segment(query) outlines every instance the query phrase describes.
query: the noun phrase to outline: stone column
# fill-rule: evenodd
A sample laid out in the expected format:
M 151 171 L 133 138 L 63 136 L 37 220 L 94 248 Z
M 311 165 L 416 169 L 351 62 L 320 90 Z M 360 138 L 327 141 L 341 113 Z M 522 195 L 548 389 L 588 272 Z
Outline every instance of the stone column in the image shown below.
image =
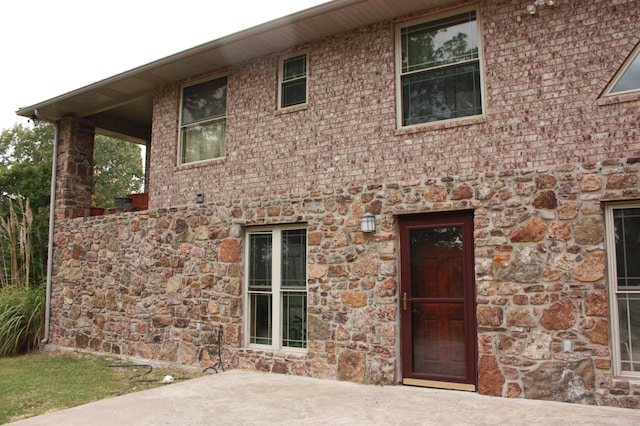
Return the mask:
M 55 202 L 56 214 L 56 219 L 64 219 L 89 216 L 93 178 L 93 159 L 95 128 L 89 121 L 72 118 L 64 118 L 59 121 L 57 167 Z

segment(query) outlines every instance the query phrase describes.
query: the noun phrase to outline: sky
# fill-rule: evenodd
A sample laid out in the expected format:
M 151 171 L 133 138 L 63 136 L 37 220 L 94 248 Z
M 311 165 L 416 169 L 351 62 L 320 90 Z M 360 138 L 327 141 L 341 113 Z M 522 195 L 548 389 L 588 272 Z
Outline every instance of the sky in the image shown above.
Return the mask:
M 253 26 L 321 4 L 327 0 L 249 0 L 228 2 L 208 0 L 153 1 L 147 0 L 112 0 L 105 2 L 82 0 L 1 0 L 0 5 L 0 76 L 0 130 L 11 128 L 16 124 L 28 125 L 28 120 L 15 114 L 18 109 L 44 101 L 131 69 Z

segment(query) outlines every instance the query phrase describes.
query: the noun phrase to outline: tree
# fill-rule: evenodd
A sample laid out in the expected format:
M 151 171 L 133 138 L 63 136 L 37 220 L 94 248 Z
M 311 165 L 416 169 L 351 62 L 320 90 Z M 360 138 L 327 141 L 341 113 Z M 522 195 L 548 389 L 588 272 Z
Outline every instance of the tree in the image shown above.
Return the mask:
M 30 228 L 30 256 L 28 268 L 32 271 L 31 277 L 36 285 L 44 280 L 46 268 L 47 243 L 51 168 L 54 131 L 53 125 L 40 123 L 30 127 L 17 124 L 12 128 L 4 130 L 0 134 L 0 218 L 10 222 L 11 215 L 17 214 L 12 205 L 13 200 L 21 204 L 23 200 L 28 200 L 32 216 Z M 15 248 L 4 244 L 0 255 L 4 261 Z M 22 213 L 18 219 L 22 220 Z M 5 261 L 0 263 L 7 265 Z
M 49 204 L 50 182 L 54 129 L 52 125 L 44 123 L 39 123 L 30 128 L 16 123 L 12 129 L 3 130 L 0 136 L 0 199 L 5 205 L 7 197 L 15 199 L 18 194 L 29 199 L 32 208 L 36 217 L 40 214 L 42 209 L 48 209 Z
M 92 199 L 92 205 L 102 207 L 112 207 L 114 203 L 114 198 L 141 191 L 144 183 L 144 177 L 140 145 L 100 135 L 95 137 L 94 156 L 94 183 Z

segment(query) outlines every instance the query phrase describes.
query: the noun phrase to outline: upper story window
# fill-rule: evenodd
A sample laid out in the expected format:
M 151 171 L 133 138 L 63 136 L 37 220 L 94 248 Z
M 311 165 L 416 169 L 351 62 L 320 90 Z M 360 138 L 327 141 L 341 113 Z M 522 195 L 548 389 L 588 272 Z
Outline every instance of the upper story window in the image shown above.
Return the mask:
M 307 54 L 296 54 L 283 57 L 280 62 L 279 81 L 279 108 L 284 108 L 296 105 L 307 103 Z
M 227 76 L 185 87 L 182 96 L 180 160 L 181 164 L 217 158 L 225 156 L 226 146 L 226 112 Z
M 482 114 L 482 102 L 480 68 L 480 51 L 476 9 L 439 19 L 409 24 L 398 29 L 398 61 L 400 96 L 398 118 L 402 126 L 407 126 Z
M 635 49 L 633 53 L 618 73 L 613 81 L 613 83 L 610 88 L 608 94 L 617 94 L 640 90 L 640 44 Z

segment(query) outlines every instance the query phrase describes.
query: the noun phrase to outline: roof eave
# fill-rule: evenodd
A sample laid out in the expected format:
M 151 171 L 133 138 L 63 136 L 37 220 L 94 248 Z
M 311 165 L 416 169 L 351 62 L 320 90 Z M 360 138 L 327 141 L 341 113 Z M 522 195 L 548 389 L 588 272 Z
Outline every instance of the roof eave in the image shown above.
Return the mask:
M 151 95 L 160 85 L 180 80 L 203 72 L 208 69 L 189 64 L 190 59 L 213 63 L 220 68 L 233 65 L 250 59 L 374 23 L 434 7 L 454 3 L 449 0 L 362 0 L 335 0 L 287 16 L 270 21 L 194 47 L 115 75 L 56 97 L 16 110 L 17 115 L 29 118 L 39 115 L 40 120 L 55 121 L 67 116 L 85 117 L 101 113 Z M 269 46 L 264 49 L 251 48 L 242 50 L 248 46 L 252 47 L 259 43 Z

